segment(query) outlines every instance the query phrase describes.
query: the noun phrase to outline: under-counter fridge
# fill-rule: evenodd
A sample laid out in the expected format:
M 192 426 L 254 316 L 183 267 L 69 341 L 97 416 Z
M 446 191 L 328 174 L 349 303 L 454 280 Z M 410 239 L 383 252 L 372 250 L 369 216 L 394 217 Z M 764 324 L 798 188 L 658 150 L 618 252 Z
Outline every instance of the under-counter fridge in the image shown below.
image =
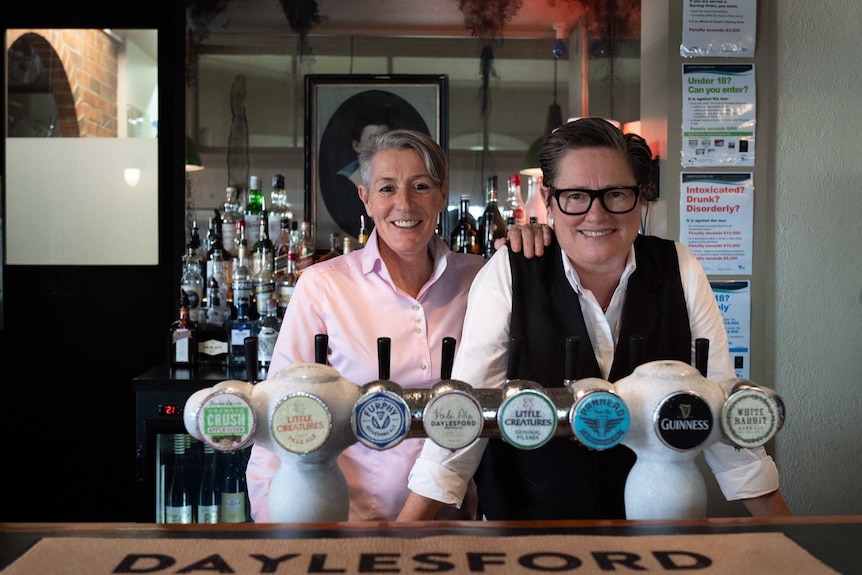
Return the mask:
M 186 402 L 193 393 L 226 380 L 246 380 L 245 368 L 203 367 L 194 370 L 159 366 L 133 379 L 136 425 L 136 458 L 135 521 L 147 523 L 190 522 L 250 522 L 250 511 L 244 486 L 245 470 L 251 447 L 230 453 L 205 449 L 203 443 L 190 436 L 184 426 L 183 415 Z M 178 504 L 184 497 L 189 505 Z M 211 504 L 219 509 L 208 509 Z

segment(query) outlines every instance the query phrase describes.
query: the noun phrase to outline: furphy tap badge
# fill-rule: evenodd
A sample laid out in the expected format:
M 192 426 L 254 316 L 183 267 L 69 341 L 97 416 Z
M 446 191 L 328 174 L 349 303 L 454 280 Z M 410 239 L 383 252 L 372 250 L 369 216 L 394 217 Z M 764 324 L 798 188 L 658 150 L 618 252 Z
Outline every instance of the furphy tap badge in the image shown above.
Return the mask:
M 660 402 L 655 412 L 654 418 L 657 435 L 668 447 L 681 451 L 691 450 L 698 447 L 707 440 L 712 431 L 714 423 L 711 409 L 704 399 L 692 393 L 678 392 L 668 396 Z
M 356 403 L 351 414 L 351 425 L 354 433 L 360 442 L 370 448 L 381 450 L 393 447 L 402 441 L 408 432 L 411 420 L 409 406 L 402 396 L 389 390 L 380 389 L 363 395 Z

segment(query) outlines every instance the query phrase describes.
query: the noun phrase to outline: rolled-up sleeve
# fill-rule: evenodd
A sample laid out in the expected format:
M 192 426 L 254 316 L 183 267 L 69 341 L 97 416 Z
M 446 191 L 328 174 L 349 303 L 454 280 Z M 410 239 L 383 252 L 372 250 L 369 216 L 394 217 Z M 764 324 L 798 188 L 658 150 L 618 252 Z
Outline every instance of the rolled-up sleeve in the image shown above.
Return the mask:
M 753 449 L 739 449 L 733 446 L 719 441 L 707 448 L 704 452 L 705 460 L 712 471 L 723 494 L 728 501 L 753 498 L 776 491 L 779 487 L 779 475 L 775 462 L 762 447 Z
M 467 492 L 468 486 L 480 462 L 488 439 L 479 439 L 468 447 L 454 451 L 441 447 L 429 440 L 425 440 L 422 452 L 412 468 L 408 478 L 408 489 L 420 495 L 444 503 L 460 507 Z

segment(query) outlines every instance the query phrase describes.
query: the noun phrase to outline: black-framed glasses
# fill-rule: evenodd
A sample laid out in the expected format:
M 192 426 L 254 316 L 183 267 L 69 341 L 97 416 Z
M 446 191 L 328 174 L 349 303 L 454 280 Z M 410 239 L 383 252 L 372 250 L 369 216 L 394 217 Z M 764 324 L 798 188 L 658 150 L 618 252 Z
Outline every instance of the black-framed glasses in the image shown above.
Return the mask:
M 639 184 L 630 186 L 618 186 L 596 190 L 582 189 L 578 188 L 558 189 L 551 186 L 551 191 L 557 202 L 560 211 L 568 215 L 584 215 L 590 210 L 594 200 L 598 198 L 601 204 L 606 211 L 613 214 L 623 214 L 632 211 L 637 204 L 640 188 Z

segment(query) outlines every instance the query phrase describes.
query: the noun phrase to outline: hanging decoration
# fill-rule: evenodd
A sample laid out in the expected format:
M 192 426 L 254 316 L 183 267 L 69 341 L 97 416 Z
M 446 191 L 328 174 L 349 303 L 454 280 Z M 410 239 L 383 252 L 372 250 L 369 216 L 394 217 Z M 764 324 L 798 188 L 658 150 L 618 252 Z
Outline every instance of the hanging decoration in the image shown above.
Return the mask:
M 308 35 L 314 26 L 321 23 L 322 20 L 318 10 L 318 5 L 316 0 L 278 0 L 288 20 L 291 30 L 298 35 L 298 52 L 300 59 L 311 53 L 310 46 L 308 42 Z

